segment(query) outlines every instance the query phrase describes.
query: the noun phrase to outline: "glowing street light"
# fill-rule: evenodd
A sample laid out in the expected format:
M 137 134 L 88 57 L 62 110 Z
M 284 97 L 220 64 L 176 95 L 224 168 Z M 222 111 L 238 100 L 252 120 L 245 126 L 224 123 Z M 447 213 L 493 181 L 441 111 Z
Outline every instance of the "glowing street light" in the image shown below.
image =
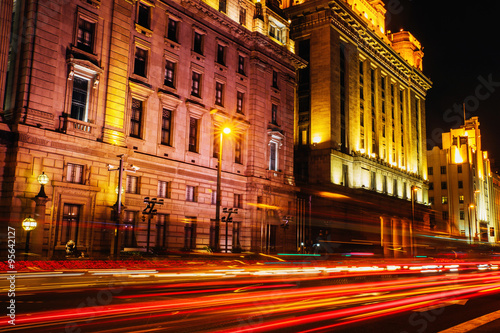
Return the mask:
M 43 171 L 42 174 L 39 175 L 37 179 L 40 185 L 41 185 L 39 193 L 38 192 L 37 197 L 46 198 L 47 198 L 47 195 L 45 194 L 44 185 L 48 184 L 49 182 L 49 178 Z
M 35 219 L 30 216 L 29 216 L 22 221 L 22 225 L 23 229 L 27 232 L 26 238 L 25 253 L 25 261 L 26 259 L 29 251 L 30 235 L 31 231 L 35 229 L 37 225 L 37 223 Z
M 218 252 L 220 248 L 220 224 L 221 220 L 220 216 L 221 202 L 221 167 L 222 161 L 223 141 L 223 137 L 225 133 L 227 135 L 231 133 L 231 128 L 227 127 L 224 127 L 221 132 L 220 135 L 219 149 L 218 158 L 217 181 L 216 198 L 216 205 L 215 228 L 215 241 L 216 251 Z

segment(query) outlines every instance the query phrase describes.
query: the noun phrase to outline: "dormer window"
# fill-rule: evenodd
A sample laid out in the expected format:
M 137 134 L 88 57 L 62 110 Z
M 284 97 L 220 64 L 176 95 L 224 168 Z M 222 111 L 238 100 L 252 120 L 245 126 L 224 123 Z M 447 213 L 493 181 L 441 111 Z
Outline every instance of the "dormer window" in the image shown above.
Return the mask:
M 269 20 L 269 36 L 271 37 L 282 44 L 286 44 L 286 29 L 285 25 L 275 20 L 270 17 Z

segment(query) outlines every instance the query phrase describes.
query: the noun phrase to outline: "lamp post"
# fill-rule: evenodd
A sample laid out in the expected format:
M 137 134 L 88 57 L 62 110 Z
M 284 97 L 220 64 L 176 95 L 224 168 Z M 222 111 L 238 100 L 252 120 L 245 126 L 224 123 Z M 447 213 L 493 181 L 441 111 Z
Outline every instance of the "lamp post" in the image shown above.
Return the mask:
M 44 186 L 49 183 L 49 178 L 43 171 L 37 178 L 38 183 L 41 184 L 39 192 L 32 200 L 35 201 L 35 208 L 34 217 L 38 223 L 40 223 L 41 227 L 33 236 L 33 252 L 40 254 L 43 252 L 42 246 L 43 242 L 43 231 L 45 223 L 45 215 L 46 205 L 49 199 L 45 192 Z M 51 249 L 48 250 L 51 252 Z
M 135 172 L 140 169 L 132 164 L 129 171 L 124 169 L 123 161 L 124 153 L 116 156 L 120 158 L 120 160 L 118 168 L 114 168 L 114 166 L 108 164 L 108 171 L 119 171 L 118 179 L 119 177 L 118 186 L 116 208 L 117 215 L 116 218 L 114 244 L 114 255 L 118 257 L 118 253 L 119 245 L 118 247 L 119 237 L 119 231 L 122 205 L 121 201 L 123 185 L 123 171 L 131 172 Z
M 216 252 L 220 251 L 220 224 L 221 220 L 220 216 L 221 200 L 221 166 L 222 162 L 223 140 L 223 135 L 231 133 L 231 130 L 228 126 L 222 129 L 220 136 L 219 148 L 218 159 L 217 179 L 216 200 L 215 233 L 215 240 Z M 226 253 L 227 251 L 227 241 L 226 243 Z M 227 238 L 227 232 L 226 235 Z
M 471 219 L 472 213 L 471 215 L 471 210 L 475 208 L 475 205 L 471 203 L 468 207 L 468 217 L 469 235 L 469 241 L 471 245 L 473 242 L 473 238 L 472 223 Z
M 25 260 L 27 260 L 29 249 L 30 235 L 31 231 L 35 229 L 37 225 L 37 223 L 35 219 L 30 216 L 23 220 L 22 225 L 23 229 L 27 232 L 26 238 L 25 253 Z
M 229 223 L 231 223 L 233 219 L 231 216 L 233 213 L 236 214 L 238 213 L 238 209 L 229 208 L 223 208 L 223 212 L 224 214 L 228 214 L 227 217 L 223 217 L 221 221 L 226 223 L 225 243 L 225 253 L 228 253 L 228 227 Z
M 420 187 L 413 185 L 411 187 L 411 211 L 412 209 L 411 216 L 410 235 L 411 257 L 413 257 L 416 255 L 415 244 L 413 234 L 414 223 L 415 217 L 415 204 L 416 194 L 420 188 Z
M 480 192 L 481 191 L 477 189 L 475 190 L 474 191 L 474 206 L 475 210 L 474 212 L 475 224 L 476 232 L 478 239 L 478 241 L 481 241 L 481 237 L 479 221 L 478 216 L 478 209 L 479 205 L 478 203 L 477 196 Z
M 157 210 L 155 209 L 155 205 L 163 205 L 164 202 L 162 198 L 158 200 L 157 198 L 153 198 L 145 197 L 143 202 L 147 204 L 147 206 L 143 211 L 144 216 L 148 214 L 147 240 L 146 253 L 149 253 L 150 243 L 150 242 L 151 220 L 153 216 L 157 214 Z
M 41 185 L 39 193 L 38 192 L 37 197 L 40 197 L 47 198 L 47 195 L 45 194 L 44 185 L 48 184 L 49 180 L 49 178 L 43 171 L 42 174 L 39 175 L 37 179 L 40 185 Z

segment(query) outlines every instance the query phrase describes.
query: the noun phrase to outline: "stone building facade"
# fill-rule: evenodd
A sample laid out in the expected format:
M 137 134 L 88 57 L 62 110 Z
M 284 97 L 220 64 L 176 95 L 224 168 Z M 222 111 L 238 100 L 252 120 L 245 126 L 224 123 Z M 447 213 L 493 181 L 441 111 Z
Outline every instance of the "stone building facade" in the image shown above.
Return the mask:
M 298 99 L 295 119 L 296 179 L 306 204 L 310 206 L 312 220 L 304 222 L 311 233 L 304 233 L 304 239 L 313 243 L 319 240 L 332 251 L 356 246 L 380 251 L 387 256 L 411 255 L 412 249 L 427 246 L 416 242 L 417 233 L 431 231 L 427 190 L 427 170 L 425 116 L 426 91 L 431 88 L 431 82 L 422 72 L 422 47 L 419 41 L 408 31 L 391 32 L 385 30 L 385 4 L 378 0 L 340 0 L 336 1 L 302 0 L 285 3 L 285 11 L 291 19 L 291 36 L 295 41 L 296 53 L 308 62 L 308 66 L 298 73 Z
M 2 37 L 2 72 L 1 165 L 1 214 L 4 222 L 17 229 L 18 244 L 26 241 L 20 221 L 33 215 L 39 224 L 31 234 L 32 251 L 40 256 L 55 257 L 63 253 L 67 242 L 74 239 L 78 248 L 92 256 L 112 254 L 117 249 L 143 249 L 148 246 L 166 250 L 217 248 L 234 252 L 243 250 L 274 251 L 286 249 L 280 224 L 294 211 L 293 143 L 295 71 L 306 64 L 294 53 L 294 44 L 289 35 L 289 24 L 276 2 L 175 0 L 66 0 L 57 2 L 46 0 L 13 1 L 1 0 L 8 12 L 2 33 L 11 34 L 9 48 Z M 216 220 L 217 174 L 221 128 L 231 126 L 231 134 L 222 136 L 221 207 L 239 209 L 229 226 Z M 158 198 L 157 214 L 152 217 L 147 241 L 149 217 L 144 197 Z M 37 177 L 43 173 L 50 178 L 43 197 Z M 122 171 L 116 171 L 121 160 Z M 118 206 L 123 207 L 117 219 Z M 220 227 L 219 243 L 216 231 Z
M 460 237 L 469 242 L 480 242 L 495 243 L 498 238 L 498 220 L 496 216 L 498 209 L 498 198 L 495 193 L 498 188 L 492 173 L 487 151 L 483 151 L 481 143 L 480 123 L 477 116 L 466 120 L 464 125 L 457 129 L 452 129 L 448 132 L 442 134 L 443 143 L 442 150 L 437 146 L 428 151 L 429 199 L 432 207 L 435 212 L 435 219 L 451 236 Z

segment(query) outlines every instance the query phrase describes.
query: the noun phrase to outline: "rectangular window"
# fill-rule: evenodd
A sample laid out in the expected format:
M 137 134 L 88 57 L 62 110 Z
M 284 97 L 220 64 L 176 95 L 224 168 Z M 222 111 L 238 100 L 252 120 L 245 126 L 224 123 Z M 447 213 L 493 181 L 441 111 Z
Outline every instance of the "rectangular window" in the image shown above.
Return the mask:
M 156 233 L 156 241 L 155 243 L 156 247 L 167 248 L 167 235 L 169 216 L 168 214 L 158 214 L 157 216 Z
M 429 190 L 434 190 L 434 184 L 435 183 L 431 182 L 429 184 Z
M 197 152 L 198 150 L 198 119 L 196 118 L 191 117 L 190 119 L 189 138 L 189 151 L 192 152 Z
M 211 190 L 211 204 L 214 205 L 216 204 L 217 198 L 217 192 L 215 190 Z
M 447 196 L 442 196 L 442 202 L 441 200 L 442 204 L 447 204 L 448 203 L 448 199 Z
M 447 189 L 447 182 L 441 182 L 441 189 Z
M 442 219 L 446 221 L 450 218 L 449 217 L 448 211 L 442 211 Z
M 393 194 L 394 196 L 398 196 L 398 186 L 397 179 L 394 179 L 393 182 Z
M 197 201 L 196 200 L 196 188 L 195 186 L 191 186 L 187 185 L 186 188 L 186 201 L 193 202 Z
M 429 197 L 429 204 L 434 205 L 434 197 Z
M 173 62 L 166 60 L 165 70 L 164 85 L 173 88 L 175 88 L 175 81 L 174 83 L 175 77 L 175 70 L 176 64 Z
M 235 135 L 235 143 L 234 141 L 235 147 L 235 151 L 234 162 L 240 164 L 242 163 L 242 139 L 241 135 L 237 135 L 236 137 Z
M 460 195 L 459 198 L 459 203 L 464 203 L 464 195 Z
M 136 247 L 137 245 L 135 229 L 136 223 L 136 218 L 137 212 L 131 211 L 125 211 L 124 218 L 124 224 L 123 229 L 124 227 L 123 236 L 123 246 L 126 247 Z
M 73 240 L 78 247 L 79 235 L 79 223 L 81 210 L 81 206 L 72 204 L 64 204 L 63 209 L 63 213 L 62 220 L 59 226 L 58 231 L 58 240 L 60 245 L 65 245 L 68 241 Z
M 75 164 L 71 163 L 67 163 L 67 168 L 66 181 L 72 183 L 76 183 L 80 184 L 83 183 L 83 176 L 84 166 L 82 165 Z
M 241 194 L 234 194 L 234 200 L 233 207 L 236 208 L 242 208 L 242 201 Z
M 192 95 L 196 97 L 201 97 L 201 74 L 200 74 L 196 72 L 192 72 L 192 80 L 191 95 Z
M 161 144 L 171 146 L 171 135 L 172 115 L 172 111 L 167 109 L 163 109 L 162 115 L 162 119 L 161 140 Z
M 440 171 L 442 175 L 446 174 L 446 166 L 441 166 Z
M 226 13 L 227 11 L 227 4 L 226 0 L 219 0 L 219 11 L 223 13 Z
M 79 18 L 78 24 L 77 39 L 77 47 L 82 50 L 86 52 L 93 53 L 94 45 L 95 23 Z
M 168 19 L 167 38 L 170 40 L 174 42 L 178 42 L 178 29 L 179 23 L 178 21 L 171 18 Z
M 126 180 L 126 193 L 135 194 L 139 194 L 138 188 L 139 190 L 138 183 L 139 181 L 138 177 L 129 175 L 127 175 Z
M 244 93 L 239 91 L 237 93 L 237 103 L 236 112 L 240 114 L 244 114 L 243 105 L 244 107 Z
M 244 26 L 246 25 L 246 9 L 241 7 L 240 6 L 239 17 L 239 23 Z
M 270 148 L 269 153 L 269 170 L 277 171 L 278 170 L 277 167 L 278 167 L 277 162 L 277 143 L 273 142 L 272 141 L 269 145 Z
M 133 98 L 132 97 L 132 102 L 131 123 L 130 136 L 138 138 L 142 137 L 141 136 L 141 127 L 142 123 L 143 105 L 143 101 Z
M 226 48 L 224 45 L 218 44 L 217 49 L 216 62 L 221 65 L 225 66 L 225 62 Z
M 460 220 L 464 220 L 465 218 L 465 214 L 464 210 L 460 210 L 459 212 Z
M 458 188 L 461 189 L 463 188 L 463 181 L 459 180 L 458 183 Z
M 428 175 L 433 175 L 433 167 L 428 167 Z
M 197 32 L 194 32 L 194 38 L 193 51 L 201 55 L 203 55 L 203 35 Z
M 196 217 L 186 217 L 185 220 L 187 221 L 184 226 L 184 247 L 187 251 L 188 250 L 196 248 Z
M 219 82 L 216 82 L 215 97 L 215 105 L 222 106 L 223 106 L 223 96 L 224 84 Z
M 275 125 L 277 125 L 277 120 L 278 106 L 276 104 L 272 104 L 271 117 L 271 123 Z
M 169 183 L 166 181 L 158 181 L 158 184 L 157 197 L 162 198 L 168 198 L 169 196 Z
M 89 80 L 77 76 L 73 76 L 73 88 L 71 109 L 70 118 L 86 122 L 88 119 L 88 96 Z
M 239 55 L 238 60 L 238 73 L 242 75 L 245 75 L 245 57 Z
M 462 173 L 462 165 L 460 164 L 458 165 L 457 166 L 457 173 Z
M 143 27 L 149 29 L 150 29 L 150 11 L 151 7 L 146 5 L 142 3 L 139 3 L 138 10 L 138 18 L 137 23 Z
M 146 77 L 147 69 L 147 59 L 148 51 L 142 48 L 138 47 L 136 47 L 134 63 L 134 74 L 139 76 Z
M 272 87 L 278 89 L 278 74 L 277 72 L 273 70 L 272 85 Z

